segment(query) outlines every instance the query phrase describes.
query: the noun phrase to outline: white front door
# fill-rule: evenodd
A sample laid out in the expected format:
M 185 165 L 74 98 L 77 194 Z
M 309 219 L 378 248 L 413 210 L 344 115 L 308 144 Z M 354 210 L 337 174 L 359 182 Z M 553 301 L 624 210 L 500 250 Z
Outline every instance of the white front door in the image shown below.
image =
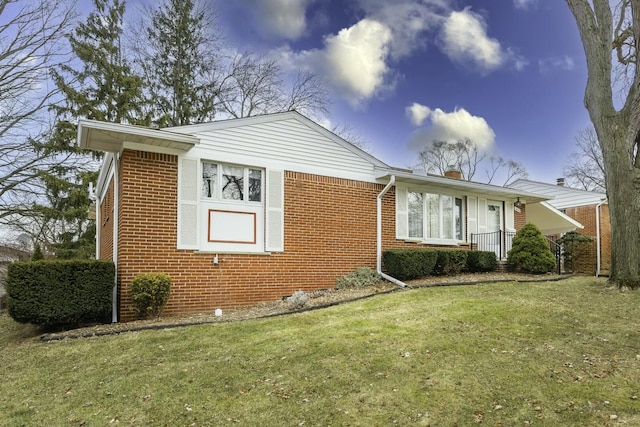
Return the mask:
M 487 233 L 491 233 L 488 240 L 489 244 L 486 250 L 495 252 L 497 257 L 500 258 L 500 250 L 502 242 L 502 236 L 500 232 L 502 228 L 502 203 L 495 201 L 488 201 L 487 208 L 488 209 L 487 216 Z

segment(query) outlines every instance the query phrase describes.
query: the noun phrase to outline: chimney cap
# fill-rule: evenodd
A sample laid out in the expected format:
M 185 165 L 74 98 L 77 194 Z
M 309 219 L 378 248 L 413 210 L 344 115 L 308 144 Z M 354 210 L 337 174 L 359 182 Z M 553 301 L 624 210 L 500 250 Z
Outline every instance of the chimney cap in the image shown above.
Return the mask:
M 564 186 L 565 184 L 565 179 L 564 177 L 561 177 L 557 178 L 557 185 L 560 186 Z

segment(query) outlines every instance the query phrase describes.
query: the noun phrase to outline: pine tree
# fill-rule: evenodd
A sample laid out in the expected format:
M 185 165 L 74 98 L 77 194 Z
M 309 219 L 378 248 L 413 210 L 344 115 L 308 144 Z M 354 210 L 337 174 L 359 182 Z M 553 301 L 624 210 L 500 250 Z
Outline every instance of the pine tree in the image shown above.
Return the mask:
M 81 153 L 76 145 L 77 126 L 75 122 L 79 117 L 117 123 L 143 124 L 147 121 L 143 113 L 142 77 L 133 74 L 130 66 L 122 54 L 121 44 L 125 3 L 121 0 L 93 0 L 95 10 L 90 13 L 86 21 L 78 25 L 68 41 L 77 60 L 63 65 L 53 73 L 55 83 L 65 97 L 64 102 L 55 107 L 58 119 L 53 136 L 40 148 L 59 152 L 64 161 L 52 170 L 40 173 L 40 178 L 44 182 L 46 203 L 36 207 L 44 220 L 54 224 L 55 236 L 51 244 L 57 255 L 67 258 L 79 257 L 84 258 L 93 256 L 95 244 L 90 236 L 95 235 L 95 223 L 87 216 L 91 202 L 87 193 L 87 184 L 97 178 L 95 154 Z M 81 64 L 76 70 L 73 64 Z
M 210 34 L 211 19 L 202 7 L 197 7 L 193 0 L 165 0 L 163 4 L 153 12 L 145 29 L 145 44 L 137 50 L 138 60 L 148 85 L 149 99 L 155 114 L 154 120 L 160 127 L 184 125 L 213 120 L 216 112 L 216 102 L 219 84 L 216 53 L 218 49 L 215 37 Z

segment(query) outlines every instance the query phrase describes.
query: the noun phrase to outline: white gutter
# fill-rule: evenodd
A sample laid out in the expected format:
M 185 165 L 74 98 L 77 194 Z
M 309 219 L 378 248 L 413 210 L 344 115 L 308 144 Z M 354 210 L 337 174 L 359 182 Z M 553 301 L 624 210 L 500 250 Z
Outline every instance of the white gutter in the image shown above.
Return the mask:
M 401 287 L 406 287 L 407 285 L 403 282 L 382 272 L 382 198 L 395 183 L 395 176 L 391 174 L 389 183 L 384 188 L 377 196 L 377 269 L 377 273 L 383 278 Z
M 114 285 L 112 295 L 112 323 L 118 323 L 118 303 L 117 299 L 118 287 L 117 288 L 118 272 L 117 264 L 118 256 L 118 231 L 119 201 L 119 163 L 120 153 L 115 153 L 113 181 L 114 182 L 113 207 L 114 212 L 113 217 L 113 235 L 112 239 L 113 243 L 113 260 L 115 267 Z
M 600 221 L 600 207 L 605 203 L 607 199 L 603 199 L 601 202 L 596 205 L 596 236 L 597 246 L 596 251 L 597 261 L 596 272 L 595 277 L 599 277 L 600 273 L 601 263 L 601 244 Z

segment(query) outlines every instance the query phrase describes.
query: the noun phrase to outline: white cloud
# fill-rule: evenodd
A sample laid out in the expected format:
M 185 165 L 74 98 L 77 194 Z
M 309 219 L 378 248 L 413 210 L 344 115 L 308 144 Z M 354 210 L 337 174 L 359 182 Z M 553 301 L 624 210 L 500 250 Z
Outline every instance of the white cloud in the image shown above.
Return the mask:
M 450 0 L 359 0 L 359 5 L 365 12 L 368 18 L 373 19 L 386 25 L 392 31 L 392 36 L 390 52 L 394 59 L 406 56 L 418 49 L 424 48 L 428 38 L 421 36 L 426 32 L 440 26 L 445 16 L 450 12 Z
M 555 70 L 570 71 L 575 69 L 575 63 L 572 57 L 565 55 L 565 56 L 544 58 L 539 60 L 538 63 L 540 73 L 547 74 Z
M 252 10 L 256 20 L 260 26 L 261 31 L 266 35 L 272 37 L 290 39 L 297 39 L 306 31 L 306 8 L 311 0 L 243 0 Z
M 516 9 L 519 9 L 526 10 L 531 6 L 536 3 L 537 0 L 514 0 L 514 5 Z
M 321 51 L 308 51 L 302 55 L 308 56 L 314 61 L 319 63 L 329 81 L 343 94 L 352 105 L 357 106 L 363 101 L 373 96 L 383 88 L 389 68 L 386 62 L 389 54 L 389 45 L 391 38 L 391 32 L 388 27 L 376 21 L 368 19 L 363 19 L 351 27 L 343 29 L 337 34 L 325 37 L 325 49 Z
M 473 12 L 468 7 L 461 11 L 453 11 L 449 16 L 444 24 L 442 31 L 443 51 L 450 59 L 461 64 L 472 63 L 484 71 L 491 71 L 500 67 L 506 62 L 505 54 L 498 40 L 491 38 L 487 35 L 487 24 L 481 16 Z
M 472 115 L 463 108 L 447 113 L 439 108 L 433 110 L 429 109 L 430 126 L 416 130 L 410 137 L 410 146 L 414 149 L 421 149 L 435 141 L 440 141 L 455 142 L 461 139 L 468 138 L 472 140 L 480 149 L 487 152 L 492 150 L 495 142 L 495 134 L 484 118 Z
M 413 124 L 416 126 L 421 126 L 431 113 L 433 111 L 428 107 L 414 102 L 410 107 L 406 107 L 405 111 L 411 122 Z

